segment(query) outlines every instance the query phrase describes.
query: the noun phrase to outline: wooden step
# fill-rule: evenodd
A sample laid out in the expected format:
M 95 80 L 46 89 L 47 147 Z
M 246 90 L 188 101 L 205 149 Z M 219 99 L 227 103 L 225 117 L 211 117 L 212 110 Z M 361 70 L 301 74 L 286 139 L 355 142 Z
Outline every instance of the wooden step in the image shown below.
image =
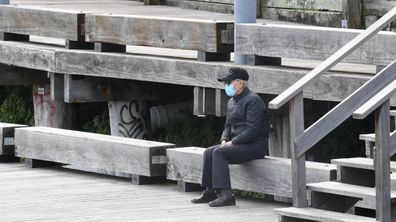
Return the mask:
M 311 208 L 298 208 L 291 207 L 287 208 L 274 209 L 274 212 L 282 217 L 282 221 L 293 221 L 292 218 L 297 218 L 307 220 L 318 221 L 329 222 L 327 221 L 336 222 L 374 222 L 377 220 L 374 218 L 372 218 L 341 213 L 324 210 L 317 209 Z
M 347 158 L 333 159 L 332 158 L 331 163 L 339 166 L 355 168 L 363 169 L 374 170 L 373 161 L 373 159 L 366 158 L 360 157 L 356 157 L 354 158 Z M 392 172 L 396 172 L 396 162 L 391 161 L 391 170 Z
M 350 197 L 361 198 L 366 201 L 370 201 L 371 200 L 375 201 L 376 192 L 375 188 L 354 185 L 331 181 L 327 181 L 329 182 L 324 182 L 307 184 L 307 188 L 312 191 L 332 194 L 346 196 Z M 392 191 L 391 196 L 392 202 L 396 202 L 396 191 Z

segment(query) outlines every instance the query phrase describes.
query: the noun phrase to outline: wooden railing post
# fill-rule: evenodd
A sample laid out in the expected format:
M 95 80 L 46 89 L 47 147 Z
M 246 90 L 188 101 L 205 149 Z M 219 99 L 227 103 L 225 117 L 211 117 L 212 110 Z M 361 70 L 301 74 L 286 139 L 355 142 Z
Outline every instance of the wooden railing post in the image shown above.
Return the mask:
M 375 111 L 375 120 L 376 148 L 374 156 L 375 168 L 376 192 L 376 202 L 377 220 L 381 222 L 391 222 L 391 210 L 390 187 L 390 157 L 389 153 L 390 137 L 390 101 L 389 99 Z
M 290 131 L 290 145 L 292 157 L 291 159 L 292 171 L 292 181 L 293 203 L 293 207 L 303 208 L 308 206 L 307 197 L 306 181 L 306 177 L 305 154 L 297 157 L 297 153 L 295 143 L 295 139 L 304 132 L 304 121 L 303 98 L 303 93 L 302 91 L 289 101 L 289 107 Z

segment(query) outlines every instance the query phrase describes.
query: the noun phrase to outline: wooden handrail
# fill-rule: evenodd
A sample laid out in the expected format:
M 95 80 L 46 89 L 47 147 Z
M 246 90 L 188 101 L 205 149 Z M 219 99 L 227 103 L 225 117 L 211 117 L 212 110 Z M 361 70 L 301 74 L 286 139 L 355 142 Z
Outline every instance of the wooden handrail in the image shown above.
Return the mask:
M 376 34 L 396 19 L 396 7 L 395 7 L 385 15 L 366 30 L 360 34 L 347 44 L 310 72 L 290 87 L 274 99 L 269 103 L 269 108 L 274 109 L 278 109 L 282 106 L 288 102 L 299 93 L 303 91 L 304 87 L 310 83 L 314 80 L 322 75 L 344 59 L 344 58 L 350 54 L 364 43 L 370 39 Z
M 300 135 L 296 138 L 295 143 L 296 148 L 295 153 L 298 158 L 303 154 L 340 124 L 352 115 L 355 110 L 356 110 L 376 94 L 389 84 L 396 79 L 396 60 L 394 62 L 384 69 L 354 92 L 325 115 L 313 124 Z
M 363 119 L 365 118 L 380 106 L 387 100 L 396 93 L 396 80 L 394 80 L 394 81 L 384 88 L 373 97 L 369 100 L 353 113 L 353 117 L 356 119 Z

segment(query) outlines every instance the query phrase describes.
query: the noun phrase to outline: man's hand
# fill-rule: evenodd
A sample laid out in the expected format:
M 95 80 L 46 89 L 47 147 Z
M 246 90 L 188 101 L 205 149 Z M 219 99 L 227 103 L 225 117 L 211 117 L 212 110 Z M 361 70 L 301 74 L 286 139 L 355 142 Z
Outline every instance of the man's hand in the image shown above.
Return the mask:
M 230 141 L 222 140 L 221 143 L 220 147 L 227 147 L 233 145 L 232 141 Z

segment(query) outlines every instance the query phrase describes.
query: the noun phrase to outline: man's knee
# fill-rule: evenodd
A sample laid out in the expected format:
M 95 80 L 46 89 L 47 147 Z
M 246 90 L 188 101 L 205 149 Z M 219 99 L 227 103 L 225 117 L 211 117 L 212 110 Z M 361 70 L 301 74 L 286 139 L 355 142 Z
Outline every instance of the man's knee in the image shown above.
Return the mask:
M 219 147 L 217 146 L 213 146 L 208 148 L 204 151 L 204 157 L 211 157 L 212 156 L 215 149 Z

